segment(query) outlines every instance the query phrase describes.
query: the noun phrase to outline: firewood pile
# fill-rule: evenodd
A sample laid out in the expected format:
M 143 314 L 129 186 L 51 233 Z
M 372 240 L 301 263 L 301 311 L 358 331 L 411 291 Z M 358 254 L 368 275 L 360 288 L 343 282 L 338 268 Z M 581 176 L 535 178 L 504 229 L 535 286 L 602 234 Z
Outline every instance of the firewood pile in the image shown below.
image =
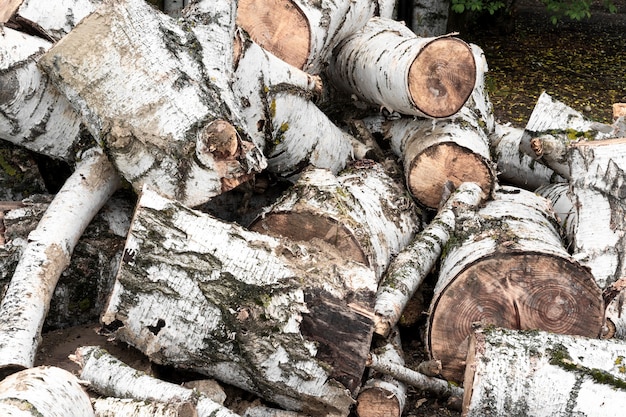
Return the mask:
M 488 67 L 481 49 L 451 35 L 423 39 L 394 19 L 394 1 L 199 0 L 166 14 L 142 0 L 11 0 L 0 4 L 3 26 L 0 45 L 0 137 L 30 152 L 70 164 L 72 173 L 54 197 L 8 189 L 0 198 L 0 296 L 0 412 L 18 416 L 26 406 L 45 416 L 236 416 L 217 395 L 167 382 L 131 368 L 99 346 L 82 346 L 71 358 L 82 366 L 79 377 L 56 367 L 34 365 L 42 330 L 97 319 L 116 341 L 135 347 L 153 363 L 203 375 L 255 394 L 264 403 L 240 413 L 249 416 L 402 416 L 409 385 L 428 393 L 467 415 L 619 415 L 626 402 L 626 356 L 624 306 L 626 187 L 626 123 L 616 103 L 614 124 L 596 123 L 543 93 L 524 129 L 496 122 L 483 81 Z M 406 366 L 399 323 L 428 279 L 435 283 L 426 305 L 423 341 L 429 359 L 413 368 Z M 23 162 L 24 171 L 37 169 Z

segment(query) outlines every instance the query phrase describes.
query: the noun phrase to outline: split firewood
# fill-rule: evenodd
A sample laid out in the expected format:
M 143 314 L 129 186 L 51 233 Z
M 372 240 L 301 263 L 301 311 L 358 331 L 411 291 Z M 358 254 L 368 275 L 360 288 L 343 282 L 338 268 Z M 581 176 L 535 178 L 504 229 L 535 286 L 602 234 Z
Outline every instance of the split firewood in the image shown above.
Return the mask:
M 321 248 L 255 233 L 195 211 L 146 189 L 141 195 L 130 230 L 121 267 L 110 300 L 101 320 L 116 327 L 115 338 L 135 346 L 154 362 L 195 371 L 254 393 L 287 409 L 317 415 L 346 415 L 354 400 L 351 395 L 359 387 L 373 335 L 372 304 L 377 282 L 374 271 L 361 264 L 344 259 L 342 254 L 326 245 Z
M 42 366 L 23 370 L 0 380 L 0 414 L 9 417 L 31 416 L 52 417 L 95 417 L 89 397 L 80 384 L 78 379 L 72 373 L 56 367 Z
M 356 412 L 359 417 L 401 417 L 406 402 L 407 388 L 405 384 L 386 374 L 380 374 L 371 369 L 368 379 L 362 387 L 357 398 Z M 393 333 L 386 344 L 380 348 L 376 349 L 376 353 L 379 359 L 404 366 L 404 354 L 403 354 L 399 331 L 396 327 Z
M 601 340 L 537 331 L 516 331 L 484 327 L 473 334 L 468 353 L 468 365 L 465 377 L 465 394 L 463 404 L 463 415 L 469 417 L 482 417 L 488 415 L 504 416 L 519 414 L 537 416 L 622 416 L 626 405 L 626 363 L 626 346 L 620 341 Z
M 329 64 L 328 75 L 337 87 L 352 94 L 365 101 L 385 108 L 390 112 L 396 111 L 402 114 L 439 118 L 448 117 L 456 113 L 466 102 L 473 90 L 476 79 L 476 67 L 471 49 L 465 42 L 449 36 L 437 38 L 420 38 L 402 23 L 389 19 L 374 17 L 361 30 L 343 40 L 335 50 Z
M 165 194 L 191 205 L 197 205 L 247 180 L 266 166 L 265 158 L 243 131 L 229 83 L 232 78 L 235 4 L 230 2 L 216 2 L 210 10 L 205 10 L 204 19 L 196 26 L 179 23 L 141 0 L 115 0 L 104 4 L 84 20 L 39 59 L 39 63 L 82 116 L 90 132 L 102 145 L 120 173 L 139 191 L 143 184 L 149 184 Z
M 487 196 L 495 185 L 495 173 L 490 158 L 489 135 L 494 125 L 490 102 L 484 88 L 483 76 L 486 69 L 484 55 L 478 47 L 472 46 L 475 61 L 478 65 L 476 85 L 468 102 L 452 119 L 432 120 L 412 118 L 401 118 L 387 122 L 385 137 L 390 140 L 392 149 L 395 154 L 402 157 L 407 186 L 414 197 L 423 205 L 430 208 L 437 208 L 442 199 L 445 184 L 450 181 L 455 188 L 463 182 L 473 182 L 478 184 Z
M 105 156 L 95 148 L 83 155 L 75 171 L 55 197 L 35 230 L 29 234 L 29 241 L 22 255 L 0 306 L 0 373 L 7 374 L 23 368 L 32 368 L 43 323 L 49 308 L 49 304 L 60 275 L 68 265 L 73 249 L 85 229 L 95 215 L 118 187 L 120 183 L 119 177 Z
M 387 335 L 389 331 L 399 320 L 409 301 L 426 277 L 436 264 L 443 249 L 454 232 L 458 215 L 466 215 L 467 211 L 479 205 L 485 196 L 478 185 L 473 183 L 463 183 L 450 197 L 432 221 L 415 238 L 411 243 L 396 256 L 387 270 L 378 289 L 375 306 L 376 320 L 375 333 L 382 335 Z
M 262 47 L 284 61 L 301 70 L 318 75 L 326 64 L 333 50 L 339 42 L 365 25 L 370 18 L 374 16 L 378 2 L 367 0 L 356 0 L 348 2 L 299 0 L 238 0 L 237 24 L 250 34 L 251 38 Z
M 107 397 L 105 398 L 98 398 L 93 401 L 93 406 L 96 417 L 198 417 L 194 407 L 190 402 L 180 403 L 149 402 L 130 399 L 123 399 Z
M 322 241 L 336 248 L 344 257 L 371 267 L 378 277 L 382 276 L 392 258 L 406 246 L 421 227 L 421 214 L 408 196 L 402 184 L 385 173 L 383 166 L 372 161 L 358 161 L 335 177 L 329 170 L 313 169 L 306 170 L 297 183 L 276 202 L 265 210 L 251 226 L 250 230 L 305 242 L 313 240 Z
M 99 347 L 93 346 L 79 347 L 71 359 L 81 366 L 80 378 L 88 383 L 89 388 L 104 396 L 132 399 L 139 401 L 144 401 L 170 403 L 192 403 L 195 407 L 198 417 L 238 417 L 235 413 L 196 390 L 182 387 L 174 383 L 166 382 L 150 376 L 129 366 Z
M 429 313 L 426 341 L 431 357 L 442 361 L 442 375 L 447 379 L 461 383 L 469 340 L 474 322 L 515 329 L 538 329 L 559 333 L 598 337 L 602 329 L 604 308 L 601 291 L 589 269 L 581 265 L 565 250 L 559 234 L 558 226 L 549 201 L 531 192 L 512 187 L 501 187 L 477 214 L 458 224 L 454 238 L 449 240 L 442 256 L 439 275 Z

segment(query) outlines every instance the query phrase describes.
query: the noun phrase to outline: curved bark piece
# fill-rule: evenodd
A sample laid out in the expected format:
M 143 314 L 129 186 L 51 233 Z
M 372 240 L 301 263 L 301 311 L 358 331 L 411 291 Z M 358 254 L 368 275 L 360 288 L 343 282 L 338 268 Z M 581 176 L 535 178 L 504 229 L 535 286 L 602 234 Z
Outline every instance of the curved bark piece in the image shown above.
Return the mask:
M 368 0 L 356 0 L 348 2 L 338 2 L 330 0 L 238 0 L 237 24 L 248 32 L 253 40 L 265 49 L 296 68 L 312 73 L 320 73 L 336 45 L 347 36 L 363 27 L 374 14 L 376 2 Z
M 456 228 L 458 212 L 464 215 L 470 210 L 482 202 L 485 196 L 479 186 L 473 183 L 463 183 L 450 197 L 431 222 L 415 237 L 411 243 L 394 258 L 386 272 L 378 289 L 375 306 L 376 322 L 375 333 L 386 336 L 391 328 L 397 324 L 405 308 L 422 282 L 438 261 L 442 251 Z
M 274 204 L 262 213 L 250 227 L 253 231 L 286 237 L 295 241 L 321 240 L 336 248 L 347 258 L 371 267 L 379 278 L 387 268 L 392 257 L 406 246 L 421 227 L 421 217 L 416 207 L 406 196 L 403 186 L 385 173 L 382 166 L 372 161 L 364 161 L 355 163 L 336 177 L 328 170 L 310 169 L 303 174 L 297 183 Z
M 502 329 L 486 328 L 478 331 L 473 335 L 468 356 L 468 365 L 465 377 L 465 394 L 463 406 L 463 416 L 470 417 L 517 415 L 540 416 L 621 416 L 626 405 L 626 380 L 624 380 L 626 348 L 622 342 L 554 334 L 541 331 L 514 331 Z
M 96 417 L 198 417 L 195 409 L 191 403 L 175 403 L 153 402 L 139 401 L 131 399 L 123 399 L 108 397 L 106 398 L 99 398 L 94 400 L 93 405 Z
M 322 249 L 256 233 L 192 210 L 145 189 L 137 207 L 125 250 L 125 254 L 110 301 L 101 320 L 119 325 L 115 337 L 138 348 L 156 362 L 196 371 L 250 391 L 287 409 L 317 415 L 347 415 L 353 400 L 350 393 L 359 387 L 373 333 L 372 303 L 376 285 L 374 271 L 360 264 L 344 260 L 340 253 L 333 253 L 327 245 Z
M 29 234 L 29 242 L 22 255 L 0 306 L 0 374 L 7 374 L 33 366 L 42 327 L 52 295 L 60 275 L 68 265 L 71 255 L 78 240 L 89 223 L 104 204 L 118 187 L 120 183 L 119 177 L 105 156 L 98 149 L 92 149 L 86 153 L 74 172 L 55 197 L 35 230 Z
M 329 76 L 340 89 L 355 94 L 365 101 L 377 104 L 391 112 L 396 111 L 403 114 L 437 118 L 449 117 L 459 111 L 471 94 L 476 81 L 476 66 L 471 49 L 465 42 L 453 37 L 429 38 L 420 38 L 402 23 L 392 20 L 375 17 L 371 19 L 363 29 L 343 40 L 333 54 L 329 68 Z
M 239 417 L 235 413 L 196 390 L 185 388 L 173 383 L 163 381 L 148 375 L 143 372 L 134 369 L 113 356 L 105 350 L 96 346 L 85 346 L 77 349 L 75 355 L 71 356 L 72 360 L 79 364 L 82 368 L 80 378 L 88 382 L 90 388 L 102 395 L 121 398 L 128 398 L 140 401 L 146 401 L 170 403 L 191 403 L 195 405 L 198 417 Z
M 600 289 L 590 271 L 578 263 L 564 248 L 548 201 L 530 192 L 511 187 L 503 187 L 495 193 L 494 200 L 487 202 L 474 217 L 470 217 L 457 228 L 454 241 L 449 241 L 441 261 L 440 271 L 429 313 L 426 342 L 432 358 L 442 361 L 442 376 L 461 383 L 472 326 L 475 322 L 515 329 L 538 329 L 559 333 L 598 337 L 603 323 L 604 307 Z
M 0 381 L 0 414 L 6 417 L 25 417 L 29 416 L 54 417 L 95 417 L 89 397 L 80 384 L 77 378 L 69 372 L 55 367 L 42 366 L 21 371 L 7 377 Z
M 117 0 L 106 3 L 84 20 L 40 59 L 39 63 L 81 114 L 93 136 L 102 143 L 112 161 L 123 176 L 140 192 L 143 184 L 149 184 L 169 196 L 174 197 L 194 207 L 248 179 L 267 166 L 264 157 L 240 128 L 243 126 L 237 113 L 232 92 L 227 86 L 232 74 L 234 23 L 233 15 L 235 8 L 233 3 L 221 2 L 222 7 L 199 17 L 200 26 L 180 24 L 141 0 Z M 214 123 L 232 126 L 237 132 L 237 149 L 226 153 L 215 143 L 224 138 L 207 135 L 207 131 L 214 132 Z

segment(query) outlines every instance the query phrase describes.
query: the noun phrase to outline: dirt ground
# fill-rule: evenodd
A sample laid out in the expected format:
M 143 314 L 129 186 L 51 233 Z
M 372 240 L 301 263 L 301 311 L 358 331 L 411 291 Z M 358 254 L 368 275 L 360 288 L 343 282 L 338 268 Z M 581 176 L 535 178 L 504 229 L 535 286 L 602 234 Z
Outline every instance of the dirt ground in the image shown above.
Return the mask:
M 581 22 L 564 21 L 555 26 L 550 21 L 550 16 L 539 1 L 524 0 L 518 7 L 514 23 L 515 31 L 506 33 L 496 26 L 482 25 L 459 35 L 462 39 L 475 43 L 484 49 L 490 69 L 487 81 L 488 89 L 497 119 L 523 127 L 540 93 L 544 90 L 553 96 L 596 120 L 607 122 L 611 120 L 611 105 L 615 102 L 626 102 L 626 36 L 626 0 L 617 0 L 618 13 L 611 15 L 595 5 L 592 18 Z M 106 335 L 98 333 L 98 323 L 45 333 L 37 358 L 37 364 L 54 365 L 76 372 L 79 368 L 67 358 L 79 345 L 101 345 L 130 365 L 139 369 L 148 369 L 149 365 L 142 355 L 130 348 L 109 341 Z M 404 415 L 408 417 L 427 417 L 460 416 L 460 412 L 452 411 L 438 400 L 411 388 Z M 408 365 L 415 365 L 424 358 L 424 348 L 421 342 L 423 319 L 416 324 L 402 329 Z

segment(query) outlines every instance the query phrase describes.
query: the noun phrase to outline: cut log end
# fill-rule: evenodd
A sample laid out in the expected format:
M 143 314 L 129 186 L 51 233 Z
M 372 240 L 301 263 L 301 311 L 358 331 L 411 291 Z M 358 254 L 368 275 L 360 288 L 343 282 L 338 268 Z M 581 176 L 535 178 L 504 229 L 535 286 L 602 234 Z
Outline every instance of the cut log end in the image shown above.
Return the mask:
M 433 40 L 422 49 L 409 69 L 408 80 L 410 95 L 417 108 L 428 116 L 437 118 L 448 117 L 454 114 L 465 104 L 472 92 L 476 81 L 476 65 L 471 49 L 466 43 L 458 39 L 446 37 Z
M 442 374 L 447 380 L 462 381 L 468 347 L 468 339 L 475 323 L 520 330 L 542 329 L 554 333 L 598 337 L 603 324 L 603 303 L 600 291 L 589 271 L 574 263 L 544 254 L 520 253 L 507 253 L 488 258 L 467 267 L 446 289 L 433 312 L 428 340 L 431 355 L 442 362 Z
M 364 390 L 359 395 L 356 410 L 357 415 L 360 417 L 400 416 L 402 413 L 399 402 L 397 397 L 389 392 L 389 391 L 379 387 L 374 387 Z
M 411 192 L 416 199 L 426 206 L 432 208 L 437 208 L 441 201 L 445 185 L 449 180 L 455 188 L 464 182 L 472 182 L 478 184 L 486 195 L 490 193 L 494 183 L 494 175 L 485 159 L 468 149 L 451 142 L 430 146 L 414 159 L 407 172 L 407 183 Z
M 249 33 L 250 37 L 258 44 L 268 51 L 290 64 L 299 69 L 304 69 L 307 63 L 311 44 L 309 23 L 303 12 L 290 0 L 240 0 L 238 3 L 237 24 Z
M 197 152 L 208 152 L 214 155 L 216 159 L 228 159 L 237 156 L 238 150 L 238 135 L 236 130 L 232 124 L 224 120 L 218 119 L 210 123 L 198 132 L 198 141 Z
M 323 241 L 336 248 L 346 259 L 350 259 L 363 264 L 368 265 L 369 263 L 358 242 L 354 235 L 343 225 L 331 218 L 313 214 L 309 212 L 295 212 L 285 213 L 278 212 L 267 214 L 253 223 L 249 229 L 261 233 L 269 233 L 275 236 L 283 236 L 295 241 L 310 241 L 314 239 L 318 239 Z M 299 227 L 292 227 L 299 224 Z

